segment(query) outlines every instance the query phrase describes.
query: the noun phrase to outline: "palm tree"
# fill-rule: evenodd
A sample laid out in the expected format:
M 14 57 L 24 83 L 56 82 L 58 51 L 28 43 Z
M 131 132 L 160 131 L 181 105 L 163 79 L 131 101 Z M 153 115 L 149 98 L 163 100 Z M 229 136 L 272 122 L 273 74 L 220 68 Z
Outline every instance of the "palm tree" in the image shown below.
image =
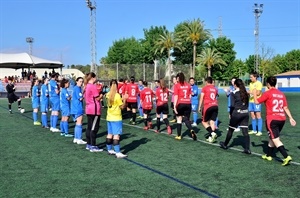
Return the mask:
M 155 44 L 156 49 L 155 52 L 160 51 L 160 53 L 163 53 L 166 49 L 167 51 L 168 56 L 167 69 L 168 73 L 169 85 L 170 87 L 171 73 L 171 50 L 175 48 L 180 49 L 178 50 L 182 51 L 182 44 L 179 37 L 172 32 L 170 32 L 166 30 L 159 37 L 159 38 Z
M 199 41 L 205 42 L 211 35 L 209 31 L 210 30 L 204 29 L 204 23 L 199 18 L 197 19 L 193 19 L 192 21 L 188 21 L 182 25 L 184 29 L 179 34 L 181 38 L 185 39 L 187 41 L 191 41 L 193 46 L 193 62 L 191 70 L 191 76 L 194 77 L 195 73 L 196 53 L 196 47 Z
M 211 76 L 211 68 L 216 64 L 224 65 L 225 66 L 227 65 L 225 61 L 222 58 L 221 54 L 214 48 L 213 49 L 208 47 L 203 50 L 200 55 L 197 56 L 196 62 L 198 62 L 198 63 L 206 66 L 208 70 L 208 76 Z

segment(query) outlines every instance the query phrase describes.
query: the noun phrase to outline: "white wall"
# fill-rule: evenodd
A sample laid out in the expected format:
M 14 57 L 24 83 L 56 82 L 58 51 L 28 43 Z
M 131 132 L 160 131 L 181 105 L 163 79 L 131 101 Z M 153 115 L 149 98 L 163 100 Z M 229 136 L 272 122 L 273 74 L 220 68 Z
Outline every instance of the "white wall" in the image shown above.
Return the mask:
M 277 78 L 277 86 L 280 87 L 300 87 L 300 78 L 298 77 L 293 77 L 291 78 Z

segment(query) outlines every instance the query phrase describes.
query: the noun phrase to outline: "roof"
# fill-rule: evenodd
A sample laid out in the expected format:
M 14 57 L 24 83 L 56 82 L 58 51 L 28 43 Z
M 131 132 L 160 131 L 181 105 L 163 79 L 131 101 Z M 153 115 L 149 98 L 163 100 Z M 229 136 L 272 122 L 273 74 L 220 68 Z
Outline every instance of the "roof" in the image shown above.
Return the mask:
M 300 76 L 300 70 L 296 70 L 298 71 L 291 71 L 279 74 L 275 75 L 277 77 L 283 76 L 281 77 L 288 76 Z
M 17 69 L 30 67 L 35 68 L 59 68 L 63 66 L 63 64 L 62 63 L 58 61 L 54 61 L 48 60 L 34 56 L 30 55 L 27 53 L 16 53 L 12 54 L 0 53 L 0 68 L 8 68 Z

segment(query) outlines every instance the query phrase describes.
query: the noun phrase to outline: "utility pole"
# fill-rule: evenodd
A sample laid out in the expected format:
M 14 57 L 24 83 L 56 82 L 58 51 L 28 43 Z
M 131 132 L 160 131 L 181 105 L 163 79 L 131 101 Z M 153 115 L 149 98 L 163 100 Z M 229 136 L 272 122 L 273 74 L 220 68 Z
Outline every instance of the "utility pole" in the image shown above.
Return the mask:
M 32 55 L 32 45 L 34 41 L 34 38 L 30 37 L 27 37 L 26 40 L 27 43 L 29 43 L 29 54 Z
M 90 33 L 91 51 L 91 67 L 90 71 L 95 73 L 97 76 L 97 72 L 96 55 L 96 1 L 94 0 L 94 2 L 93 4 L 90 0 L 86 0 L 87 6 L 90 10 Z
M 255 71 L 258 72 L 259 72 L 259 18 L 261 15 L 263 11 L 263 4 L 259 4 L 255 3 L 253 8 L 253 12 L 255 17 L 255 28 L 254 32 L 255 38 Z
M 222 18 L 223 17 L 219 16 L 219 20 L 218 33 L 218 37 L 223 37 L 222 28 Z

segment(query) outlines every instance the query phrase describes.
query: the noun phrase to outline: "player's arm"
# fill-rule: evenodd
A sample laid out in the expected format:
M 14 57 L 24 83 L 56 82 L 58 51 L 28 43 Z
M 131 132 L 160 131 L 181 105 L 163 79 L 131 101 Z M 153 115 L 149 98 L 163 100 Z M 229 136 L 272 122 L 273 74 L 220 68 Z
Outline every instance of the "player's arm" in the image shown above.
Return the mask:
M 260 104 L 259 100 L 258 102 L 258 96 L 257 98 L 258 95 L 257 94 L 258 90 L 254 89 L 253 89 L 251 94 L 253 95 L 255 105 L 256 104 Z
M 289 109 L 286 105 L 284 108 L 283 108 L 285 112 L 289 118 L 290 123 L 292 126 L 296 126 L 296 122 L 293 118 Z
M 119 109 L 124 109 L 126 105 L 126 101 L 128 97 L 128 94 L 124 94 L 122 98 L 120 97 L 122 101 L 122 103 L 119 107 L 121 108 Z
M 200 114 L 202 107 L 204 97 L 204 93 L 201 93 L 199 101 L 198 111 Z

